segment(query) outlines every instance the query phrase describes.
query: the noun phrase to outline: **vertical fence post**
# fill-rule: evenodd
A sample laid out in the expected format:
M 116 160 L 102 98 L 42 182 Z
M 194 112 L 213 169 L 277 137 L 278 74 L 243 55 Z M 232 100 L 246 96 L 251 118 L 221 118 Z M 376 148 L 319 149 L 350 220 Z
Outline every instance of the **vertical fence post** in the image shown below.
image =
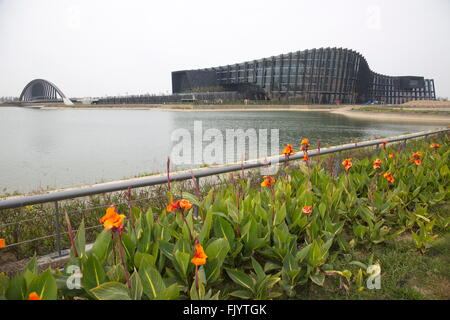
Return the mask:
M 195 177 L 196 182 L 199 194 L 200 194 L 200 177 Z
M 58 256 L 61 257 L 61 237 L 60 218 L 60 214 L 59 210 L 58 201 L 56 201 L 54 202 L 55 208 L 55 212 L 54 221 L 56 232 L 56 248 L 58 252 Z
M 377 155 L 378 154 L 380 149 L 379 144 L 376 144 L 374 154 Z
M 200 179 L 199 177 L 195 177 L 193 176 L 194 180 L 195 179 L 195 183 L 196 193 L 197 197 L 200 197 Z M 193 218 L 196 220 L 200 219 L 199 218 L 198 213 L 198 209 L 199 209 L 197 205 L 194 205 L 193 208 Z M 198 200 L 200 200 L 199 198 Z
M 339 150 L 338 155 L 335 163 L 334 176 L 337 178 L 339 176 L 340 170 L 340 166 L 342 159 L 342 154 Z

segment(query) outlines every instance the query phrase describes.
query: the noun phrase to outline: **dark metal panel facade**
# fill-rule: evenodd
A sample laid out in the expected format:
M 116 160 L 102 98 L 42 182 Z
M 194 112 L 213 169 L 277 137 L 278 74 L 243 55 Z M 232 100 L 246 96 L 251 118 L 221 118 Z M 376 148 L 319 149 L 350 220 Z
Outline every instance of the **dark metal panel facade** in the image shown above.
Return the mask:
M 411 100 L 435 99 L 434 80 L 421 77 L 395 77 L 378 74 L 370 70 L 366 60 L 360 53 L 352 50 L 340 48 L 320 48 L 294 52 L 247 62 L 207 69 L 178 71 L 172 73 L 172 79 L 173 93 L 183 93 L 201 90 L 201 88 L 222 87 L 232 84 L 246 84 L 255 84 L 264 91 L 268 99 L 277 100 L 296 100 L 308 103 L 361 103 L 371 100 L 379 101 L 390 104 L 401 103 Z

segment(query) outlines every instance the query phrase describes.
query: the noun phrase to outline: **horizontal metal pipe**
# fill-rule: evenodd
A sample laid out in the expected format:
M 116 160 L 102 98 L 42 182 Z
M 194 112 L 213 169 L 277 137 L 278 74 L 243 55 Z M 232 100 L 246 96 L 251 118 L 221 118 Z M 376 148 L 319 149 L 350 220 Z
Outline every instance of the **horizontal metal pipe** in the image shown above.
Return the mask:
M 0 201 L 0 210 L 15 208 L 42 203 L 58 201 L 87 196 L 124 190 L 130 188 L 135 188 L 158 185 L 167 183 L 167 175 L 154 176 L 127 181 L 100 184 L 88 187 L 59 191 L 36 195 L 12 197 Z M 227 173 L 237 171 L 243 169 L 250 169 L 269 165 L 287 161 L 299 160 L 303 159 L 304 153 L 298 152 L 287 159 L 283 156 L 273 156 L 266 159 L 259 159 L 246 161 L 242 164 L 223 165 L 219 167 L 205 168 L 184 171 L 170 175 L 170 181 L 180 181 L 192 179 L 192 177 L 198 178 Z M 394 137 L 341 145 L 327 148 L 321 148 L 320 155 L 377 145 L 385 141 L 390 142 L 394 142 L 450 131 L 449 127 L 436 130 L 426 131 Z M 316 149 L 308 152 L 309 157 L 317 156 L 320 152 Z

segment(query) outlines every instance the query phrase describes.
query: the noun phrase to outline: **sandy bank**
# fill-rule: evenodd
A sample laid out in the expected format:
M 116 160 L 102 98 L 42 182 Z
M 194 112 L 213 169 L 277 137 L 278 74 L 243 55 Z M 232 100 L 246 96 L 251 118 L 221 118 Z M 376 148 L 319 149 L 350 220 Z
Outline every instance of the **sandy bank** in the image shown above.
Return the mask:
M 46 110 L 56 109 L 60 110 L 65 109 L 70 109 L 89 110 L 93 109 L 108 110 L 152 110 L 175 111 L 217 111 L 221 112 L 226 111 L 332 111 L 341 108 L 341 106 L 325 105 L 172 105 L 166 104 L 168 105 L 76 105 L 72 106 L 56 105 L 46 105 L 41 109 L 48 109 Z
M 400 121 L 417 122 L 433 122 L 445 124 L 450 124 L 450 116 L 443 114 L 412 113 L 402 112 L 388 112 L 368 111 L 364 111 L 352 110 L 353 108 L 357 108 L 357 106 L 347 106 L 336 110 L 332 110 L 329 112 L 336 114 L 340 114 L 352 118 L 367 119 L 385 121 L 391 121 L 396 122 Z

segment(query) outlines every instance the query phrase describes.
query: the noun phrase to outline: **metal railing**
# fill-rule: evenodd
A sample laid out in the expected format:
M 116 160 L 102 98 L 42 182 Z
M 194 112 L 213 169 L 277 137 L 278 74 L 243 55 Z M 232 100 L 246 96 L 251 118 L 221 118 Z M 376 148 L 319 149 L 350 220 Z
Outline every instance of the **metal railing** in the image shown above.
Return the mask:
M 76 188 L 68 190 L 57 191 L 35 195 L 10 197 L 0 201 L 0 215 L 2 210 L 24 207 L 26 206 L 45 203 L 54 203 L 54 216 L 55 234 L 47 236 L 44 238 L 55 237 L 58 255 L 61 256 L 61 235 L 66 232 L 61 232 L 61 215 L 58 202 L 59 201 L 89 196 L 131 189 L 165 184 L 169 181 L 167 175 L 159 175 L 143 178 L 138 178 L 128 181 L 98 184 L 93 186 Z M 170 182 L 196 179 L 197 185 L 200 185 L 200 178 L 243 170 L 269 166 L 274 164 L 298 160 L 303 160 L 304 152 L 300 151 L 287 158 L 283 155 L 279 155 L 261 159 L 250 160 L 240 163 L 182 171 L 170 174 Z M 378 147 L 384 142 L 390 143 L 403 141 L 405 145 L 407 140 L 446 132 L 450 131 L 450 128 L 442 128 L 433 130 L 420 132 L 393 137 L 346 144 L 337 146 L 312 150 L 308 151 L 308 156 L 310 157 L 374 146 Z M 26 242 L 39 240 L 44 237 L 34 239 L 26 240 Z M 31 218 L 24 221 L 33 220 Z

